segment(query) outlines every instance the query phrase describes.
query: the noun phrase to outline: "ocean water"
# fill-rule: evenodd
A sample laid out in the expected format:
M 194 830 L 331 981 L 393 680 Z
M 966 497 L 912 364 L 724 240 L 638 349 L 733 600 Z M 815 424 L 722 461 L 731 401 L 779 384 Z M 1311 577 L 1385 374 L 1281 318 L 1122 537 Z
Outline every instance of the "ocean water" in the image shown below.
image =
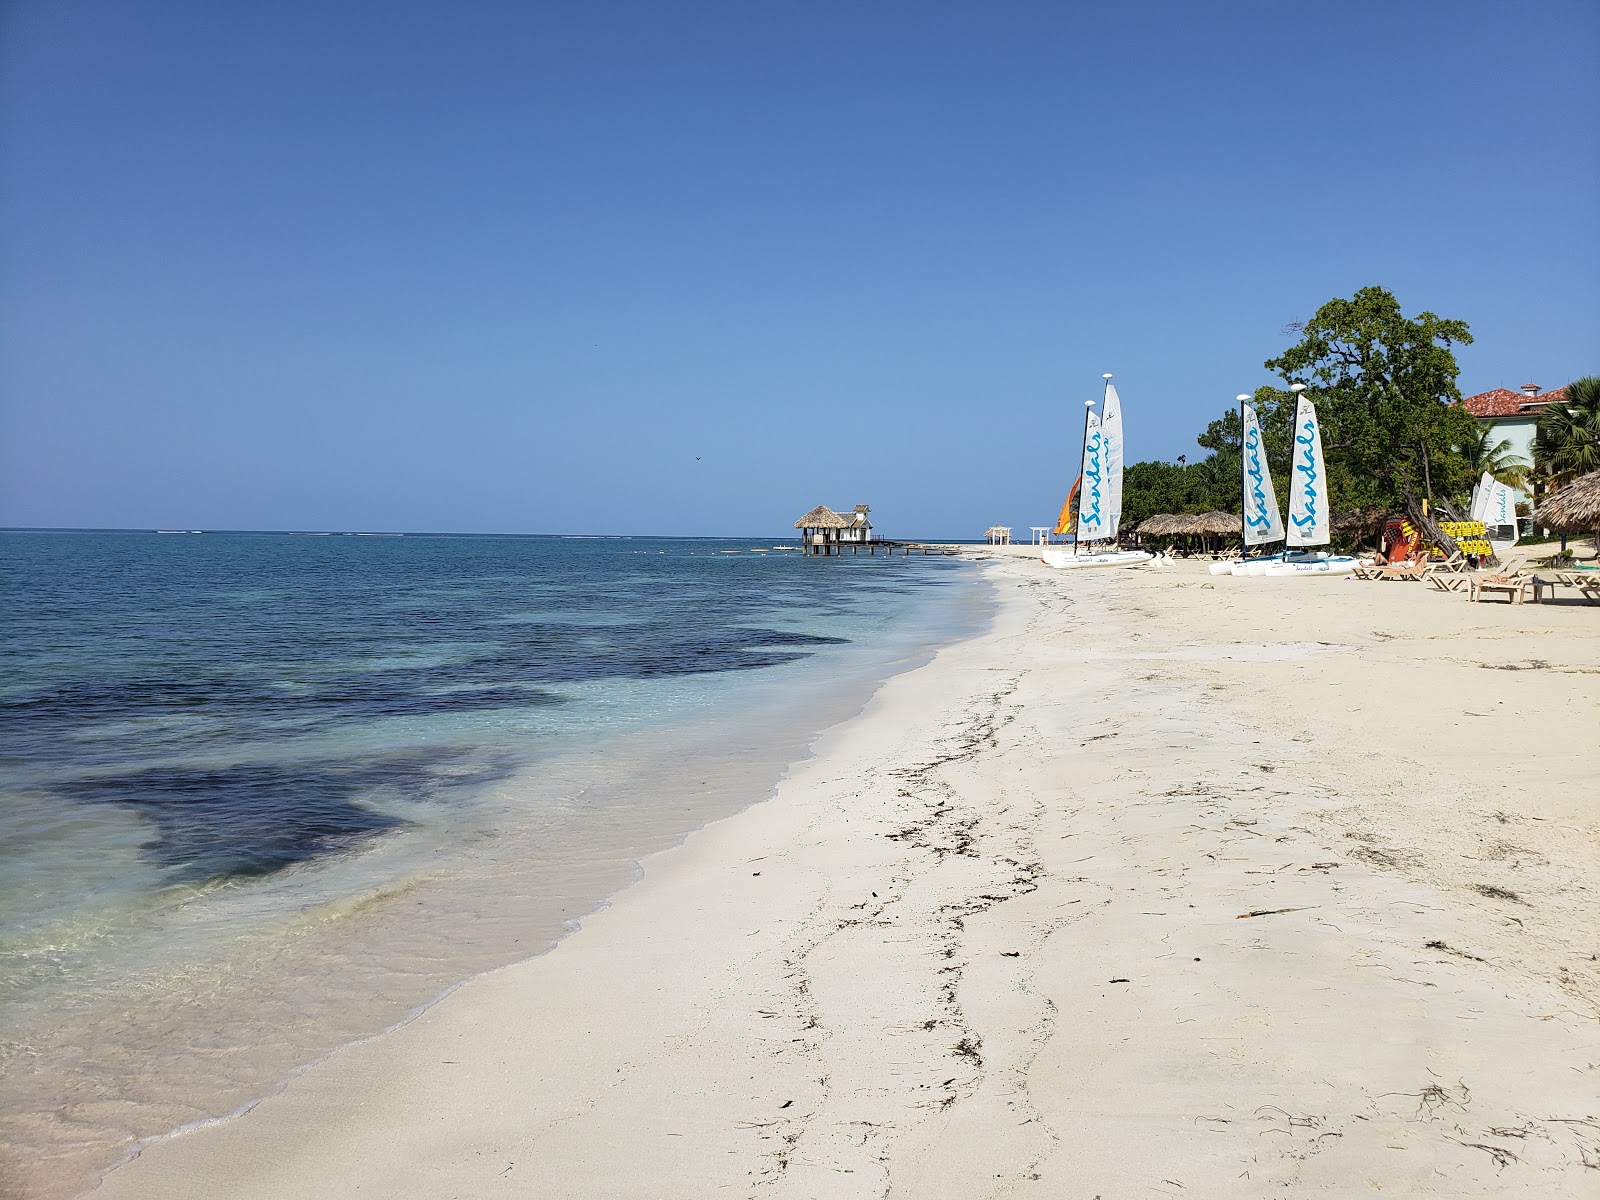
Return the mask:
M 396 1022 L 470 975 L 538 952 L 637 873 L 638 857 L 761 797 L 820 729 L 858 709 L 879 681 L 982 622 L 987 594 L 969 565 L 939 558 L 806 560 L 753 541 L 396 536 L 4 532 L 4 671 L 0 678 L 0 1129 L 5 1187 L 16 1194 L 73 1196 L 143 1139 L 231 1113 L 272 1091 L 299 1065 Z

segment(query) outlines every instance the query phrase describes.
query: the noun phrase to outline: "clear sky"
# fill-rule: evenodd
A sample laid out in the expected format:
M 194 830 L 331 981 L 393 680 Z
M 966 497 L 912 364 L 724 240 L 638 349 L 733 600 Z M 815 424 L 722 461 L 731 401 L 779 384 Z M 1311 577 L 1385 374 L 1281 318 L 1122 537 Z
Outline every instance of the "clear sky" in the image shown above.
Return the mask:
M 1260 364 L 1292 340 L 1284 325 L 1366 284 L 1389 287 L 1405 307 L 1468 320 L 1478 341 L 1460 353 L 1464 392 L 1600 372 L 1600 4 L 1576 2 L 1068 3 L 825 0 L 218 3 L 214 0 L 9 0 L 0 11 L 0 525 L 778 535 L 812 505 L 870 503 L 886 536 L 960 536 L 1051 521 L 1076 467 L 1082 405 L 1114 371 L 1125 406 L 1128 461 L 1195 453 L 1192 437 L 1238 393 L 1270 381 Z

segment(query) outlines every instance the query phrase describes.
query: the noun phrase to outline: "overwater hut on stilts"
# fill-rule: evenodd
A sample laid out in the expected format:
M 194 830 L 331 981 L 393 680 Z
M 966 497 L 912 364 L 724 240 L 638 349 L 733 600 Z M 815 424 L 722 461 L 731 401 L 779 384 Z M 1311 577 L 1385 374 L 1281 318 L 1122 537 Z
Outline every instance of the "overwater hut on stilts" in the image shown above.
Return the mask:
M 841 553 L 841 543 L 848 535 L 855 541 L 855 514 L 848 518 L 824 505 L 819 505 L 795 522 L 793 527 L 802 531 L 801 546 L 804 555 L 831 556 Z M 867 506 L 857 506 L 864 524 Z M 870 525 L 866 525 L 865 535 L 870 537 Z

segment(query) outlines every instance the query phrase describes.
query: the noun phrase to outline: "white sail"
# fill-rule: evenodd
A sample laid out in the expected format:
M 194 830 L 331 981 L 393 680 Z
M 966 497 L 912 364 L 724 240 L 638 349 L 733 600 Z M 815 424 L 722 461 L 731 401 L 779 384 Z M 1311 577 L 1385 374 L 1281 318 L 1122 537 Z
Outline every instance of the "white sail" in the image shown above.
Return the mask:
M 1513 530 L 1513 542 L 1517 538 L 1516 527 L 1515 496 L 1511 489 L 1505 484 L 1486 476 L 1490 481 L 1488 491 L 1488 500 L 1484 503 L 1481 519 L 1485 525 L 1490 527 L 1510 525 Z
M 1105 442 L 1099 417 L 1090 410 L 1087 415 L 1083 457 L 1083 477 L 1079 499 L 1077 538 L 1079 543 L 1103 539 L 1108 536 L 1107 481 Z
M 1501 495 L 1501 509 L 1506 515 L 1506 524 L 1510 524 L 1512 531 L 1512 536 L 1511 540 L 1513 545 L 1520 539 L 1520 535 L 1515 505 L 1515 493 L 1509 486 L 1497 481 L 1497 487 Z
M 1250 546 L 1281 540 L 1284 536 L 1282 521 L 1264 448 L 1258 419 L 1253 406 L 1244 402 L 1241 409 L 1243 428 L 1242 455 L 1243 493 L 1243 528 L 1245 545 Z
M 1106 384 L 1101 423 L 1106 471 L 1106 510 L 1107 514 L 1104 537 L 1115 538 L 1118 532 L 1122 507 L 1123 483 L 1123 431 L 1119 397 L 1111 381 L 1107 379 Z
M 1289 522 L 1287 528 L 1287 546 L 1296 547 L 1328 545 L 1331 540 L 1324 458 L 1315 407 L 1307 397 L 1300 396 L 1297 406 L 1293 431 L 1294 441 L 1289 492 Z
M 1495 485 L 1495 480 L 1488 472 L 1484 472 L 1473 493 L 1468 519 L 1472 521 L 1484 521 L 1484 513 L 1487 507 Z

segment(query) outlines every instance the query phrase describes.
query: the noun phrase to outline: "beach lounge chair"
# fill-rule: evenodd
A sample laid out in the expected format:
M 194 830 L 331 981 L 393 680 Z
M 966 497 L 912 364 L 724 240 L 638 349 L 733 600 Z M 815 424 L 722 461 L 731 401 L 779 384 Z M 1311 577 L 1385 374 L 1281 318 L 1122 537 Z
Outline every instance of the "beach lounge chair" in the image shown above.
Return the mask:
M 1460 590 L 1466 587 L 1468 582 L 1468 566 L 1466 558 L 1462 553 L 1458 552 L 1439 562 L 1430 562 L 1425 566 L 1424 577 L 1431 586 L 1441 591 L 1450 592 Z
M 1377 578 L 1383 580 L 1421 581 L 1425 576 L 1427 568 L 1423 563 L 1409 563 L 1401 565 L 1391 565 L 1380 569 Z
M 1506 593 L 1510 602 L 1520 605 L 1523 601 L 1525 591 L 1531 583 L 1531 576 L 1524 573 L 1509 573 L 1497 572 L 1470 576 L 1469 601 L 1481 601 L 1486 593 Z
M 1531 582 L 1534 602 L 1541 603 L 1543 591 L 1548 590 L 1553 600 L 1557 586 L 1575 588 L 1586 602 L 1600 604 L 1600 572 L 1579 570 L 1541 571 L 1533 575 Z

